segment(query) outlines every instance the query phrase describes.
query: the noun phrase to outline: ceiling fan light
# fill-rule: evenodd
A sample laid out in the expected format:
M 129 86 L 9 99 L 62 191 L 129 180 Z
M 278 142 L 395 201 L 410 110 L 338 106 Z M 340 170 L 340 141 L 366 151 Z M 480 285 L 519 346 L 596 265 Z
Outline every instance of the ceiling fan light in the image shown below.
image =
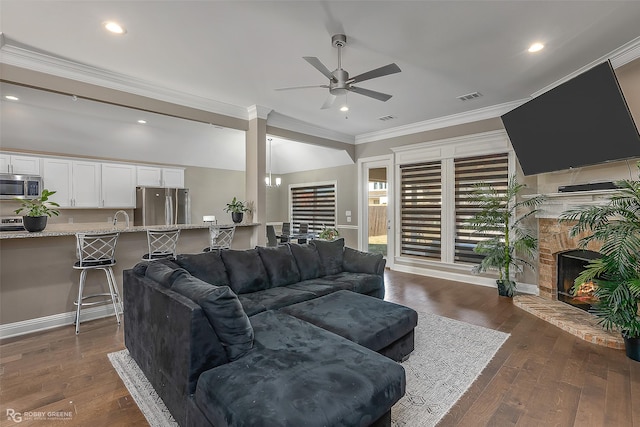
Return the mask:
M 544 44 L 537 42 L 535 43 L 534 43 L 528 48 L 528 52 L 533 53 L 541 51 L 544 47 Z
M 126 29 L 116 22 L 112 21 L 108 21 L 103 24 L 105 29 L 115 34 L 122 34 L 126 33 Z

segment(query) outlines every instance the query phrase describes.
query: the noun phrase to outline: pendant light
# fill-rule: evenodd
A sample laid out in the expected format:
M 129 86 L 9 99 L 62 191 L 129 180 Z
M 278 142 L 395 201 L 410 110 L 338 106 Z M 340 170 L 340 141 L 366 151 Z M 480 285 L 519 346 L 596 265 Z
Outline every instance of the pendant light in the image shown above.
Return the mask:
M 268 187 L 279 187 L 281 184 L 281 179 L 280 177 L 276 177 L 274 183 L 272 176 L 272 139 L 268 137 L 269 153 L 268 161 L 269 169 L 269 173 L 267 177 L 265 177 L 265 185 Z

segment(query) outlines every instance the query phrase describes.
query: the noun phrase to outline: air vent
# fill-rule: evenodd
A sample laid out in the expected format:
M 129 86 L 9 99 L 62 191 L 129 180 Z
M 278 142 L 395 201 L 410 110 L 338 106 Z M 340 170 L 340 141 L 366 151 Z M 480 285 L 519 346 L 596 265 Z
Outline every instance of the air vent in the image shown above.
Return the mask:
M 383 121 L 387 121 L 396 119 L 398 117 L 391 115 L 388 115 L 380 117 L 379 116 L 378 120 Z
M 462 101 L 467 101 L 478 98 L 482 96 L 482 94 L 478 92 L 475 92 L 471 93 L 459 96 L 456 98 Z

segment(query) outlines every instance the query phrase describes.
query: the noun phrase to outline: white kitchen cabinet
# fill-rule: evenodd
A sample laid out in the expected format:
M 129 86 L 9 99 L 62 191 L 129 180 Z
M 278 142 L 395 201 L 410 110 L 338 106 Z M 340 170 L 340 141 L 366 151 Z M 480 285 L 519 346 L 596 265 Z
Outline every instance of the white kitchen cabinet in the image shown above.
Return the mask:
M 146 166 L 136 166 L 136 180 L 137 186 L 158 187 L 162 186 L 162 168 L 158 167 Z
M 40 175 L 41 169 L 40 164 L 42 158 L 31 156 L 14 155 L 3 153 L 0 156 L 0 173 L 6 173 L 28 175 Z
M 128 164 L 113 164 L 103 163 L 101 169 L 102 193 L 102 207 L 125 208 L 135 208 L 136 166 Z
M 57 191 L 50 199 L 60 204 L 61 207 L 73 207 L 96 208 L 101 207 L 101 164 L 97 162 L 83 161 L 76 161 L 64 159 L 50 158 L 43 159 L 43 173 L 44 187 L 51 191 Z
M 174 168 L 162 168 L 162 186 L 172 188 L 184 188 L 184 169 Z

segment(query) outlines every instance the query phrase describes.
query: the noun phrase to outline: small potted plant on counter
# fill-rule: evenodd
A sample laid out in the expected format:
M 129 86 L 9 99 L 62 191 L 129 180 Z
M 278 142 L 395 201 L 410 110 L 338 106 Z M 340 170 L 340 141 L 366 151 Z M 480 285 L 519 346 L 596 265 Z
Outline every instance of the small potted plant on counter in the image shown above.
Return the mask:
M 232 201 L 226 204 L 224 211 L 229 213 L 230 211 L 232 218 L 233 223 L 241 223 L 243 219 L 244 213 L 249 210 L 244 202 L 240 201 L 235 196 Z
M 46 226 L 48 217 L 59 215 L 59 211 L 51 207 L 59 207 L 59 204 L 55 202 L 49 201 L 49 197 L 57 192 L 55 191 L 50 191 L 44 188 L 40 197 L 33 199 L 14 199 L 20 202 L 22 206 L 14 211 L 17 215 L 24 211 L 23 220 L 23 225 L 26 230 L 30 232 L 38 232 L 44 230 Z

